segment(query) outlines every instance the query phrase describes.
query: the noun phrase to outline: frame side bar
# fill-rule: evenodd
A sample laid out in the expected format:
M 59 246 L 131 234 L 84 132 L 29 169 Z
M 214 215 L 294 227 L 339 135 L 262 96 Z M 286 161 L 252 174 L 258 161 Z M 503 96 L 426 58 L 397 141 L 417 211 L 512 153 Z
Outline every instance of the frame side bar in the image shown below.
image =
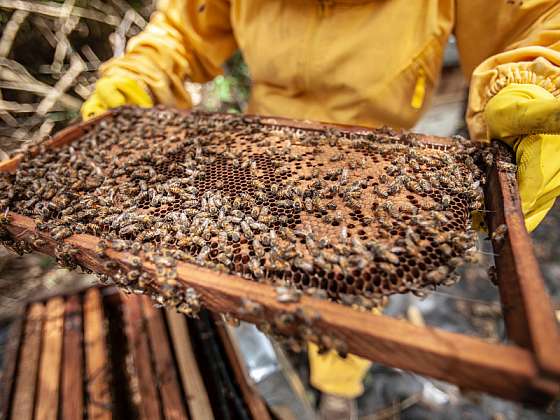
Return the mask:
M 504 309 L 504 317 L 509 338 L 517 344 L 530 350 L 534 355 L 536 363 L 544 375 L 555 380 L 560 380 L 560 337 L 549 296 L 545 288 L 544 282 L 532 245 L 531 239 L 526 229 L 521 208 L 515 172 L 510 165 L 500 160 L 491 168 L 487 193 L 488 223 L 491 233 L 501 224 L 507 225 L 507 231 L 504 239 L 492 238 L 492 244 L 496 255 L 495 260 L 498 276 L 500 294 Z

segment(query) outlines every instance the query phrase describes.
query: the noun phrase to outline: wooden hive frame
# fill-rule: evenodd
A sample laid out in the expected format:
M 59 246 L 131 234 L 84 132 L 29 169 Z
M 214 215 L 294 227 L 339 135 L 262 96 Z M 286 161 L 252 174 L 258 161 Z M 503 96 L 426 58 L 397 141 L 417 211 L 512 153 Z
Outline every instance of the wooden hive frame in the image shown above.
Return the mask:
M 560 395 L 560 336 L 551 305 L 523 218 L 515 175 L 504 150 L 493 165 L 489 174 L 485 193 L 488 229 L 492 232 L 501 224 L 507 225 L 507 234 L 504 241 L 493 240 L 500 295 L 508 339 L 508 343 L 490 343 L 478 338 L 450 332 L 438 328 L 414 326 L 405 321 L 358 311 L 342 305 L 305 296 L 297 303 L 279 303 L 273 286 L 252 282 L 237 276 L 223 274 L 187 263 L 177 263 L 178 280 L 197 291 L 204 305 L 212 311 L 230 314 L 246 321 L 258 324 L 263 319 L 241 311 L 243 298 L 263 305 L 267 319 L 281 313 L 295 314 L 297 308 L 306 308 L 319 314 L 313 325 L 314 330 L 331 334 L 346 342 L 350 352 L 374 361 L 453 383 L 463 388 L 482 391 L 509 399 L 541 405 L 548 404 Z M 64 241 L 80 251 L 76 259 L 84 266 L 99 274 L 109 274 L 95 252 L 98 238 L 90 235 L 75 234 Z M 33 219 L 17 214 L 11 214 L 11 222 L 7 229 L 16 239 L 29 241 L 37 236 L 46 241 L 40 251 L 53 256 L 56 242 L 43 232 L 37 231 Z M 96 124 L 104 116 L 62 131 L 50 140 L 49 147 L 58 147 L 71 142 L 83 135 L 88 126 Z M 325 130 L 329 125 L 307 122 L 269 118 L 260 120 L 262 124 L 292 127 L 309 130 Z M 125 270 L 131 268 L 132 254 L 107 250 L 107 256 L 117 262 Z M 418 136 L 421 141 L 439 147 L 449 144 L 449 140 L 430 136 Z M 11 172 L 17 169 L 20 156 L 0 164 L 0 171 Z M 155 275 L 155 266 L 143 261 L 143 268 L 148 274 Z M 346 126 L 342 130 L 368 132 L 365 128 Z

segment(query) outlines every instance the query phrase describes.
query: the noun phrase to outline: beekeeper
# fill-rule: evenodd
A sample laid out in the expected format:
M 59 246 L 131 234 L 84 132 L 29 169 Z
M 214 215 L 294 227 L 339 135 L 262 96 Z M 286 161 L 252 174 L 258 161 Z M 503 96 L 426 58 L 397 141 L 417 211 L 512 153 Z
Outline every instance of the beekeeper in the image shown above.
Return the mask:
M 181 108 L 190 108 L 191 100 L 184 86 L 185 80 L 200 83 L 207 82 L 222 73 L 222 64 L 239 48 L 248 66 L 253 81 L 248 113 L 369 126 L 387 125 L 405 128 L 412 127 L 426 109 L 441 71 L 443 50 L 452 31 L 456 36 L 462 68 L 470 81 L 469 103 L 466 117 L 471 138 L 480 140 L 501 139 L 515 149 L 522 204 L 528 230 L 533 230 L 547 213 L 560 193 L 560 35 L 560 1 L 554 0 L 161 0 L 148 26 L 128 43 L 126 54 L 103 64 L 94 94 L 83 104 L 82 114 L 85 119 L 124 104 L 135 104 L 146 107 L 158 103 Z M 330 401 L 333 409 L 363 392 L 362 379 L 369 363 L 356 357 L 342 360 L 332 355 L 320 356 L 311 351 L 311 383 L 324 393 L 341 397 Z

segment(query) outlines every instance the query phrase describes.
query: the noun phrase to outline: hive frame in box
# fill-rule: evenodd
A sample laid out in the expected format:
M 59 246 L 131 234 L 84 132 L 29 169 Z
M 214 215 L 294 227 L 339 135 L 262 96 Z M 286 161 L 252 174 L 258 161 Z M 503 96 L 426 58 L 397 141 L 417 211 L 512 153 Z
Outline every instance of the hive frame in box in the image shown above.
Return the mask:
M 109 419 L 136 413 L 136 417 L 143 419 L 161 418 L 160 413 L 168 417 L 175 414 L 175 418 L 188 418 L 195 420 L 215 419 L 213 407 L 221 401 L 206 387 L 193 347 L 193 330 L 186 322 L 185 316 L 170 310 L 154 310 L 149 299 L 137 296 L 128 297 L 113 287 L 87 287 L 77 290 L 42 294 L 27 301 L 10 325 L 1 367 L 3 374 L 0 380 L 0 418 L 9 419 L 31 418 L 50 419 L 62 418 L 73 419 L 86 418 Z M 223 323 L 216 321 L 214 325 L 223 350 L 223 360 L 231 369 L 231 375 L 245 404 L 251 419 L 270 420 L 268 409 L 252 384 L 232 338 Z M 117 336 L 108 328 L 102 327 L 111 323 L 122 327 Z M 169 328 L 169 336 L 160 328 L 153 329 L 155 325 Z
M 386 316 L 357 311 L 342 305 L 317 299 L 304 295 L 298 303 L 280 303 L 272 286 L 249 281 L 240 277 L 217 272 L 187 263 L 177 263 L 177 280 L 197 291 L 204 305 L 213 311 L 230 314 L 246 321 L 258 324 L 264 319 L 242 311 L 242 299 L 249 299 L 265 307 L 265 317 L 269 319 L 280 313 L 295 313 L 300 306 L 320 314 L 313 326 L 314 330 L 329 333 L 345 341 L 351 353 L 391 366 L 453 383 L 461 387 L 487 392 L 504 398 L 542 405 L 552 402 L 560 393 L 560 336 L 553 313 L 551 304 L 523 219 L 515 174 L 509 161 L 509 152 L 501 149 L 489 173 L 485 194 L 488 225 L 491 233 L 502 223 L 509 227 L 504 241 L 493 240 L 500 293 L 509 344 L 489 343 L 481 339 L 430 327 L 421 327 Z M 109 274 L 95 251 L 98 239 L 92 235 L 75 234 L 64 241 L 80 251 L 76 258 L 81 264 L 97 273 Z M 37 231 L 31 218 L 12 213 L 8 231 L 19 240 L 29 241 L 35 234 L 46 241 L 40 251 L 50 255 L 54 254 L 56 242 L 44 232 Z M 60 132 L 49 141 L 48 147 L 58 147 L 71 142 L 83 135 L 88 127 L 111 115 L 110 111 L 103 116 Z M 322 130 L 333 126 L 318 123 L 271 118 L 262 118 L 260 123 L 273 126 L 286 126 L 308 130 Z M 107 255 L 125 269 L 131 269 L 132 254 L 108 250 Z M 450 139 L 428 136 L 417 136 L 420 141 L 440 148 L 450 144 Z M 0 172 L 16 171 L 20 156 L 0 164 Z M 155 275 L 155 265 L 143 261 L 143 268 L 148 274 Z M 341 130 L 365 132 L 366 128 L 349 126 L 335 126 Z

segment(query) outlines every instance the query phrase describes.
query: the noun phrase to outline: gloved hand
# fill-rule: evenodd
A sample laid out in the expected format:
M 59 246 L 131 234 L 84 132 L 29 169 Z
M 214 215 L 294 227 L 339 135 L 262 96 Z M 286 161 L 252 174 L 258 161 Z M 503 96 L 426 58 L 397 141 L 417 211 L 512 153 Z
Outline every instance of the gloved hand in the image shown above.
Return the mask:
M 510 84 L 504 88 L 487 103 L 484 113 L 488 128 L 488 136 L 492 139 L 499 139 L 512 146 L 515 152 L 518 169 L 517 174 L 523 213 L 528 231 L 533 231 L 543 219 L 553 205 L 556 198 L 560 193 L 560 101 L 544 88 L 530 84 Z
M 84 121 L 101 114 L 110 109 L 125 105 L 137 105 L 143 107 L 153 107 L 153 102 L 150 96 L 140 83 L 131 78 L 118 76 L 108 76 L 100 79 L 96 84 L 94 93 L 84 103 L 81 108 L 81 114 Z

